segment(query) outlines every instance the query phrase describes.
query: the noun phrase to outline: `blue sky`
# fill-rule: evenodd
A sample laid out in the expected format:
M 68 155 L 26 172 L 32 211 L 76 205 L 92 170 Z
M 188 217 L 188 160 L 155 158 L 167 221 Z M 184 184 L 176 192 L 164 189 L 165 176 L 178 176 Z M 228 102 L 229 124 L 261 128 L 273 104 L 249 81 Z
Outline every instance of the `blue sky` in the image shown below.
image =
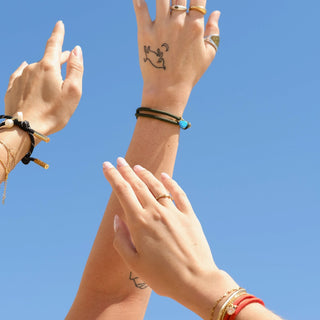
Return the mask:
M 219 1 L 208 1 L 207 10 L 221 9 L 221 46 L 214 63 L 194 89 L 185 112 L 185 118 L 192 122 L 192 129 L 182 132 L 174 177 L 187 192 L 203 226 L 218 266 L 226 270 L 244 287 L 264 300 L 267 306 L 285 318 L 293 320 L 314 318 L 314 306 L 318 305 L 320 197 L 319 105 L 320 79 L 319 3 L 315 1 Z M 0 4 L 0 34 L 2 41 L 0 65 L 0 97 L 2 102 L 9 76 L 23 60 L 31 63 L 40 59 L 47 39 L 56 21 L 62 19 L 67 27 L 64 49 L 71 49 L 78 44 L 83 47 L 85 62 L 84 93 L 78 109 L 65 130 L 52 136 L 50 144 L 41 144 L 34 152 L 51 166 L 47 172 L 32 164 L 26 167 L 20 163 L 9 179 L 6 205 L 0 207 L 0 319 L 63 319 L 72 302 L 111 190 L 102 173 L 102 162 L 125 154 L 135 123 L 134 113 L 140 102 L 142 85 L 137 52 L 135 17 L 131 2 L 81 1 L 13 1 Z M 169 299 L 152 295 L 145 319 L 199 319 L 196 315 Z M 153 15 L 155 1 L 147 0 Z M 83 130 L 89 120 L 93 124 L 90 130 Z

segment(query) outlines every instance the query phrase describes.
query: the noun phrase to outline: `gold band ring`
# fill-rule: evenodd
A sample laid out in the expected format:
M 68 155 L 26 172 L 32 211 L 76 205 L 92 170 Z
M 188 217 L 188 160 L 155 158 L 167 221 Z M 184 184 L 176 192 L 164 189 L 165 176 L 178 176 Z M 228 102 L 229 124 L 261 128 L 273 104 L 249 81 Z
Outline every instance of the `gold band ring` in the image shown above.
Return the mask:
M 172 196 L 169 194 L 163 194 L 159 195 L 156 199 L 157 201 L 163 198 L 169 198 L 167 199 L 173 200 Z
M 181 11 L 185 11 L 183 12 L 187 11 L 187 7 L 186 6 L 178 5 L 172 5 L 171 8 L 172 10 Z
M 209 35 L 210 36 L 204 38 L 204 41 L 206 41 L 212 45 L 215 49 L 217 51 L 219 46 L 220 40 L 220 36 L 217 34 L 213 34 Z
M 189 12 L 190 11 L 194 10 L 199 12 L 203 14 L 204 16 L 207 12 L 207 11 L 205 7 L 203 6 L 190 6 L 189 8 Z

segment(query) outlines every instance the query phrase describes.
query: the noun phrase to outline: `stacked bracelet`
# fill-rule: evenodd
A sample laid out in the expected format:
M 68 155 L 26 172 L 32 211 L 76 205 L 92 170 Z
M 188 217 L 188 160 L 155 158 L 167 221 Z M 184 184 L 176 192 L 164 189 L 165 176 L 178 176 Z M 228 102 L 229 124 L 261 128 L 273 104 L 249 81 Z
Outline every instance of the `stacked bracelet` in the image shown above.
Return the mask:
M 250 294 L 247 294 L 245 289 L 241 288 L 236 288 L 238 289 L 233 289 L 225 293 L 221 298 L 217 300 L 212 310 L 210 319 L 212 320 L 217 306 L 226 296 L 227 298 L 225 302 L 224 302 L 219 311 L 218 315 L 216 319 L 219 320 L 235 320 L 240 311 L 248 305 L 252 303 L 258 303 L 264 306 L 264 302 L 261 300 Z
M 191 127 L 191 123 L 187 121 L 182 118 L 167 112 L 150 108 L 145 107 L 141 107 L 136 110 L 136 115 L 135 113 L 136 118 L 141 117 L 145 117 L 154 119 L 162 121 L 176 125 L 178 125 L 180 128 L 185 130 Z M 163 116 L 158 116 L 154 114 L 159 114 Z M 166 117 L 161 117 L 164 116 Z
M 264 306 L 264 302 L 260 299 L 250 294 L 246 294 L 234 300 L 231 304 L 227 306 L 226 311 L 225 318 L 224 316 L 223 320 L 235 320 L 240 311 L 248 305 L 252 303 L 258 303 Z
M 10 116 L 4 115 L 0 115 L 0 119 L 7 119 L 1 123 L 0 124 L 0 129 L 3 128 L 12 128 L 13 126 L 17 126 L 24 131 L 28 133 L 31 143 L 30 149 L 28 153 L 23 157 L 21 161 L 26 165 L 30 163 L 30 161 L 32 161 L 44 168 L 47 169 L 49 168 L 49 165 L 38 159 L 31 157 L 32 154 L 35 146 L 35 141 L 34 136 L 35 136 L 43 141 L 48 142 L 50 141 L 49 137 L 45 136 L 31 128 L 29 122 L 25 120 L 24 122 L 22 112 L 18 112 L 17 114 L 17 118 L 14 118 Z

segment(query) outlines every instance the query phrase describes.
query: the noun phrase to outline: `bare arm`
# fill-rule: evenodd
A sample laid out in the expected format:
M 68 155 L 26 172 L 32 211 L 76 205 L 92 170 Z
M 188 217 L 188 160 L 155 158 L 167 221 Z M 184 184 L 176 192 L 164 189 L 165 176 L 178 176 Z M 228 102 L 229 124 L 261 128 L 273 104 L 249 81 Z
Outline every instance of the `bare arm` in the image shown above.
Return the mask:
M 144 81 L 142 101 L 140 105 L 167 111 L 180 116 L 182 115 L 192 89 L 215 57 L 215 50 L 203 40 L 204 34 L 218 33 L 218 21 L 220 13 L 216 12 L 211 15 L 205 31 L 203 15 L 198 12 L 187 13 L 183 12 L 176 12 L 170 13 L 170 0 L 157 0 L 156 21 L 151 21 L 146 3 L 143 1 L 133 0 L 137 18 L 140 65 Z M 136 276 L 123 262 L 113 247 L 113 216 L 122 212 L 122 208 L 114 194 L 112 194 L 107 207 L 84 271 L 79 290 L 73 305 L 66 319 L 143 319 L 151 290 L 142 285 L 140 289 L 133 280 Z M 143 165 L 158 177 L 163 170 L 172 174 L 178 146 L 180 130 L 178 126 L 151 119 L 138 118 L 131 142 L 125 158 L 132 165 L 139 163 Z M 137 279 L 138 283 L 143 283 L 144 279 Z M 154 51 L 159 54 L 155 56 Z

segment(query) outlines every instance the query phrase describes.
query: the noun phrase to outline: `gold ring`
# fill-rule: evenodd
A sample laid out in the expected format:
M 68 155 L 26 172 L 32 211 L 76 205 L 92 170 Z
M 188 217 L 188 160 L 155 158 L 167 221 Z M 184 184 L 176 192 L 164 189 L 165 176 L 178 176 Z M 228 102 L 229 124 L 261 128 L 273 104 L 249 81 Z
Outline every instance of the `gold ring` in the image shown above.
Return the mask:
M 215 49 L 217 51 L 219 46 L 220 40 L 220 36 L 217 34 L 213 34 L 209 35 L 210 36 L 204 38 L 204 41 L 206 41 L 212 45 Z
M 183 12 L 187 11 L 187 7 L 186 6 L 178 5 L 172 5 L 171 8 L 172 10 L 181 11 L 185 11 Z
M 194 10 L 199 12 L 203 14 L 204 16 L 207 12 L 207 11 L 205 7 L 203 6 L 190 6 L 189 8 L 189 12 L 190 11 Z
M 173 200 L 172 196 L 169 194 L 163 194 L 159 195 L 156 199 L 157 201 L 163 198 L 169 198 L 167 199 Z

